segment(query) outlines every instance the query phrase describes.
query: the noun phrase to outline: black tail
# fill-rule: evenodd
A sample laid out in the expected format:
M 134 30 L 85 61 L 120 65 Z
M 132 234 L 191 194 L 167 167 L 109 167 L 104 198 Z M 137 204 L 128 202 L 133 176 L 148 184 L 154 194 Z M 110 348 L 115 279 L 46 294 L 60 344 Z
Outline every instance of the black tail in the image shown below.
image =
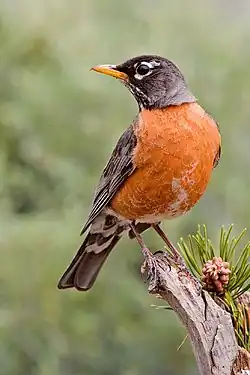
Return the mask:
M 103 214 L 96 218 L 91 227 L 89 232 L 80 248 L 69 266 L 61 278 L 58 284 L 59 289 L 73 288 L 74 286 L 77 290 L 86 291 L 92 287 L 98 275 L 101 268 L 111 251 L 114 247 L 121 237 L 124 230 L 124 225 L 111 215 L 105 215 Z

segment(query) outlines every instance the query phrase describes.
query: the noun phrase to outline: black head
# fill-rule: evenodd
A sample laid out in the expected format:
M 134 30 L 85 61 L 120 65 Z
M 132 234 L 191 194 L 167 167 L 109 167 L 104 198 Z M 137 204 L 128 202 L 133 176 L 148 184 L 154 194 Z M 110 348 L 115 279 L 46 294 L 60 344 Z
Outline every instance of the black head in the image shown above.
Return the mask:
M 102 65 L 92 68 L 95 71 L 115 77 L 122 81 L 131 92 L 137 101 L 140 109 L 143 108 L 149 109 L 162 108 L 172 105 L 179 105 L 190 102 L 196 102 L 195 98 L 188 88 L 183 75 L 176 65 L 169 60 L 160 56 L 150 55 L 145 55 L 130 59 L 119 65 Z

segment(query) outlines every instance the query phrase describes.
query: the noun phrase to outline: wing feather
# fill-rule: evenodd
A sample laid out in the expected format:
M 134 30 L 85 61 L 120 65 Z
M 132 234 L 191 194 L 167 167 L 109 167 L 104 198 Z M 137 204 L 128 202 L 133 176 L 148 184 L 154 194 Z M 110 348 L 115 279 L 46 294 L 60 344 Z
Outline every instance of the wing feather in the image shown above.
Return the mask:
M 136 167 L 133 164 L 133 152 L 136 146 L 137 142 L 134 130 L 136 123 L 135 121 L 122 135 L 119 140 L 106 166 L 103 171 L 93 199 L 92 208 L 89 215 L 88 219 L 81 232 L 82 235 L 88 228 L 94 220 L 100 213 L 108 204 L 124 182 L 128 176 L 132 174 Z

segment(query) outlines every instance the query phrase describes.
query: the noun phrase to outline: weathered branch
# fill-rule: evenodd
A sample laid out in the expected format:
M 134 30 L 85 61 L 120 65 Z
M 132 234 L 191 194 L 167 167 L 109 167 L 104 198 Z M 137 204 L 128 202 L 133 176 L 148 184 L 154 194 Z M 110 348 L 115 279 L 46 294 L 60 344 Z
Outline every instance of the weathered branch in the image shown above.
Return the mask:
M 159 294 L 172 308 L 178 315 L 185 326 L 192 344 L 198 368 L 201 375 L 250 375 L 250 356 L 248 352 L 238 347 L 230 315 L 215 302 L 207 292 L 202 292 L 197 290 L 197 285 L 192 277 L 182 274 L 173 267 L 170 268 L 165 255 L 158 253 L 150 261 L 152 269 L 152 261 L 153 259 L 153 268 L 150 273 L 149 282 L 149 292 Z

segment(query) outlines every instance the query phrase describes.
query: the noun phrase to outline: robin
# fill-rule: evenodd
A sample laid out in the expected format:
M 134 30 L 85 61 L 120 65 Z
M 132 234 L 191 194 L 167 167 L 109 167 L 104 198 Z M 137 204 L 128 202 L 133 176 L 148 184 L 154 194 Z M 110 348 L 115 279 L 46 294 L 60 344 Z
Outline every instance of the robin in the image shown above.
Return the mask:
M 141 233 L 151 227 L 159 234 L 175 256 L 179 256 L 178 252 L 159 225 L 162 220 L 175 218 L 188 212 L 202 196 L 208 184 L 213 169 L 219 162 L 221 150 L 221 139 L 218 125 L 209 114 L 198 104 L 197 100 L 188 87 L 182 73 L 174 63 L 163 57 L 151 55 L 145 55 L 130 59 L 119 65 L 100 65 L 92 68 L 94 71 L 117 78 L 127 87 L 137 101 L 139 111 L 134 121 L 121 136 L 100 178 L 88 219 L 81 233 L 88 232 L 82 245 L 58 283 L 59 289 L 72 288 L 82 291 L 90 289 L 94 283 L 102 266 L 112 250 L 124 233 L 128 231 L 131 238 L 136 237 L 145 257 L 149 252 L 143 241 Z

